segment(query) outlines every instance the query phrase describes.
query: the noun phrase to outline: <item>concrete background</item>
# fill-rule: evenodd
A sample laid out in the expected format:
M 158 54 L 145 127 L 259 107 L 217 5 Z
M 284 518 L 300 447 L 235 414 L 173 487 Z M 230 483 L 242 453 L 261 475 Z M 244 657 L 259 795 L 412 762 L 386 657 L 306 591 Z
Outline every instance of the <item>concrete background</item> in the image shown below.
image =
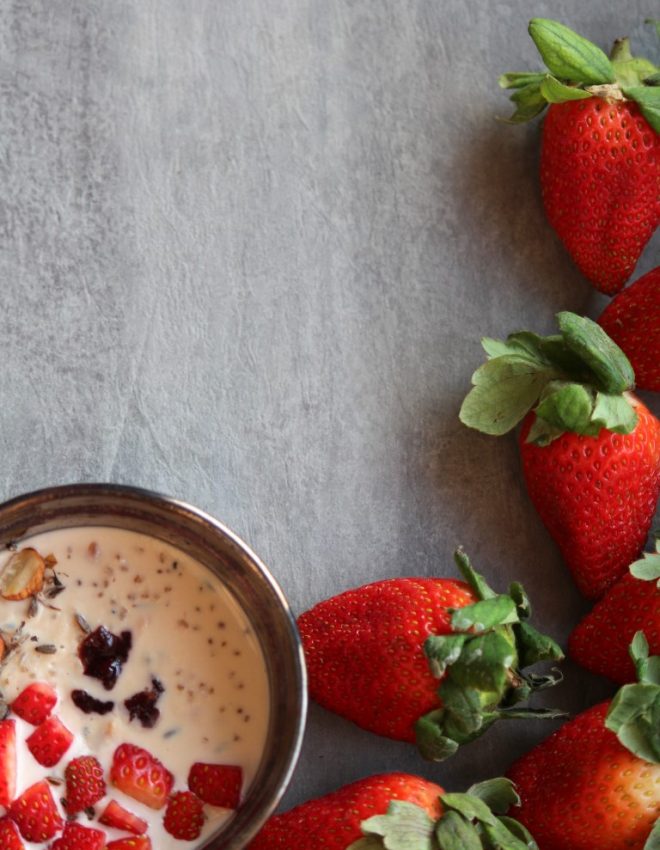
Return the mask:
M 296 611 L 356 583 L 402 574 L 452 574 L 451 552 L 460 542 L 498 585 L 522 576 L 536 604 L 537 623 L 562 640 L 585 608 L 524 492 L 513 438 L 495 440 L 466 431 L 456 412 L 481 355 L 479 338 L 525 327 L 548 332 L 559 309 L 597 313 L 604 302 L 579 275 L 544 220 L 536 176 L 539 125 L 516 128 L 495 121 L 509 106 L 496 84 L 498 73 L 538 66 L 525 23 L 534 15 L 559 18 L 603 45 L 627 32 L 658 61 L 656 36 L 641 23 L 653 10 L 648 2 L 540 2 L 401 0 L 0 0 L 0 415 L 1 497 L 9 497 L 45 485 L 82 480 L 108 480 L 145 486 L 185 499 L 217 515 L 246 539 L 272 568 Z M 378 739 L 317 708 L 311 711 L 304 752 L 286 805 L 375 771 L 399 768 L 419 772 L 456 788 L 503 771 L 511 760 L 550 730 L 523 724 L 499 729 L 443 766 L 426 765 L 409 747 Z M 567 682 L 552 700 L 577 711 L 609 692 L 609 686 L 566 665 Z M 644 254 L 639 272 L 659 264 L 657 237 Z

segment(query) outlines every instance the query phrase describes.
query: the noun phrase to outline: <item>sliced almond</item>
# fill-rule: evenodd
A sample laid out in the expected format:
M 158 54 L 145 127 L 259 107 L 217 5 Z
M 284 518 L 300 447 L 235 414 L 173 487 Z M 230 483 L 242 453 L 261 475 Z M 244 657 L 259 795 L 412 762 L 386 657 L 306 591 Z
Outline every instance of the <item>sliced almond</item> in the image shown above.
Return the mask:
M 4 658 L 6 653 L 6 645 L 3 637 L 0 634 L 0 660 L 1 662 Z
M 13 554 L 5 566 L 0 576 L 0 594 L 4 599 L 13 601 L 25 599 L 41 590 L 44 583 L 45 562 L 41 555 L 35 550 L 31 548 L 25 548 Z

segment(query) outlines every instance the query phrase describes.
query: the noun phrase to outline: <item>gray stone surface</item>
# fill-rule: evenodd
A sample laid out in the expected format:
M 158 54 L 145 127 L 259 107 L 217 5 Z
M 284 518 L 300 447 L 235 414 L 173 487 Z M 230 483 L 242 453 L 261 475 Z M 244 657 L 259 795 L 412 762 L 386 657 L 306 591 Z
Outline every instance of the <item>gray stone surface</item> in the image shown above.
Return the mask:
M 494 82 L 499 72 L 537 65 L 525 21 L 536 14 L 560 18 L 604 44 L 627 31 L 653 50 L 653 36 L 641 26 L 650 6 L 641 0 L 571 3 L 408 0 L 0 0 L 0 363 L 0 496 L 7 497 L 44 485 L 81 480 L 108 480 L 146 486 L 184 498 L 215 514 L 244 536 L 269 564 L 296 610 L 359 582 L 402 574 L 451 574 L 451 550 L 461 542 L 496 582 L 522 576 L 535 599 L 539 623 L 563 640 L 584 607 L 524 492 L 513 439 L 491 440 L 461 428 L 456 411 L 481 356 L 478 339 L 526 326 L 547 332 L 557 309 L 597 312 L 601 303 L 576 271 L 543 219 L 536 178 L 538 127 L 514 128 L 495 121 L 509 106 Z M 417 771 L 456 787 L 496 773 L 548 730 L 523 726 L 499 729 L 440 768 L 421 763 L 411 748 L 378 739 L 319 709 L 312 710 L 301 764 L 285 802 L 293 803 L 370 772 L 396 768 Z M 608 693 L 608 686 L 568 665 L 566 684 L 556 699 L 576 711 Z M 658 264 L 658 238 L 645 252 L 640 271 Z

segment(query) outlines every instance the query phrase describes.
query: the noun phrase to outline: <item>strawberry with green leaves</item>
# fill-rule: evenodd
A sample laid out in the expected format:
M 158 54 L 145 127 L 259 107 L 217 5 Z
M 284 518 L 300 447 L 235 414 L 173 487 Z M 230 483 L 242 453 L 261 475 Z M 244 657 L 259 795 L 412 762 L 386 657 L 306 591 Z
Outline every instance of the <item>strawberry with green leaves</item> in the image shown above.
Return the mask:
M 589 598 L 600 598 L 640 554 L 648 534 L 660 491 L 660 423 L 631 391 L 635 375 L 625 355 L 595 322 L 568 312 L 558 314 L 559 334 L 543 337 L 527 332 L 514 333 L 504 341 L 485 339 L 482 343 L 489 359 L 472 375 L 473 388 L 464 401 L 459 416 L 466 425 L 491 435 L 503 435 L 522 421 L 519 442 L 523 471 L 530 498 L 559 547 L 580 591 Z
M 290 811 L 272 816 L 249 846 L 249 850 L 398 850 L 539 850 L 530 833 L 518 822 L 506 815 L 510 807 L 519 803 L 520 799 L 510 781 L 500 778 L 473 785 L 466 794 L 446 793 L 437 785 L 419 777 L 402 773 L 390 773 L 365 778 L 322 797 L 303 803 Z
M 641 629 L 647 636 L 652 654 L 660 655 L 660 540 L 657 540 L 655 553 L 645 553 L 644 557 L 631 565 L 629 570 L 607 593 L 573 631 L 569 640 L 569 654 L 577 662 L 590 671 L 603 675 L 621 684 L 636 681 L 636 671 L 628 649 L 636 632 Z
M 619 291 L 630 277 L 643 249 L 660 222 L 660 70 L 651 61 L 631 56 L 629 39 L 618 39 L 610 57 L 594 44 L 556 21 L 538 18 L 531 21 L 528 29 L 548 69 L 541 72 L 507 73 L 500 78 L 500 86 L 515 90 L 511 97 L 516 108 L 511 120 L 516 123 L 531 120 L 549 106 L 543 127 L 540 170 L 542 196 L 547 218 L 583 274 L 601 291 L 611 295 Z
M 639 631 L 631 645 L 631 653 L 639 678 L 639 683 L 625 685 L 611 701 L 596 706 L 579 715 L 515 763 L 509 772 L 523 802 L 514 811 L 515 815 L 534 835 L 543 850 L 658 850 L 660 836 L 660 656 L 649 656 L 645 636 Z
M 522 670 L 538 661 L 562 659 L 563 655 L 556 643 L 529 625 L 530 605 L 522 587 L 515 582 L 507 595 L 495 593 L 471 565 L 466 555 L 459 549 L 455 559 L 465 581 L 439 578 L 399 578 L 375 582 L 324 600 L 299 617 L 298 624 L 304 648 L 311 696 L 320 704 L 372 732 L 403 741 L 416 741 L 424 757 L 439 761 L 453 754 L 461 744 L 474 740 L 500 718 L 558 716 L 555 711 L 517 707 L 535 691 L 556 683 L 556 675 L 538 676 Z
M 660 392 L 660 266 L 652 270 L 627 287 L 612 300 L 598 319 L 600 325 L 625 353 L 634 368 L 638 388 L 651 391 Z

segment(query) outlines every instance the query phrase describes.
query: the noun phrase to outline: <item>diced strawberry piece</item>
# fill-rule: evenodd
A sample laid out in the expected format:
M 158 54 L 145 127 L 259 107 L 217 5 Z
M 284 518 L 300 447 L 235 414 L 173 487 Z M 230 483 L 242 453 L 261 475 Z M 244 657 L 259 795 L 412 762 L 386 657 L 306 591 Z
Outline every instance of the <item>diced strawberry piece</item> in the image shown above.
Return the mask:
M 18 696 L 11 705 L 12 712 L 31 725 L 38 726 L 49 717 L 57 701 L 57 696 L 55 691 L 48 683 L 36 682 L 27 686 Z
M 177 839 L 190 841 L 199 837 L 204 823 L 203 803 L 196 795 L 189 791 L 184 791 L 173 794 L 168 801 L 164 817 L 164 827 L 167 832 Z
M 0 721 L 0 805 L 7 809 L 14 799 L 16 792 L 16 775 L 17 767 L 16 744 L 16 724 L 13 719 Z
M 25 850 L 25 846 L 21 840 L 18 830 L 14 823 L 7 817 L 0 819 L 0 847 L 3 850 Z
M 47 780 L 43 780 L 31 786 L 18 798 L 13 802 L 8 812 L 9 816 L 18 827 L 22 836 L 25 840 L 38 843 L 50 840 L 58 832 L 62 830 L 64 822 L 58 811 Z
M 25 742 L 38 763 L 46 767 L 53 767 L 58 763 L 69 748 L 73 740 L 73 735 L 62 723 L 57 717 L 52 716 L 35 729 Z
M 106 845 L 106 850 L 152 850 L 152 845 L 150 839 L 146 836 L 141 836 L 139 837 L 123 838 L 111 842 Z
M 65 807 L 68 814 L 73 815 L 93 805 L 106 795 L 106 786 L 101 765 L 95 757 L 87 755 L 71 760 L 65 771 L 66 791 L 66 800 Z
M 201 800 L 211 805 L 235 810 L 239 805 L 243 779 L 243 774 L 241 766 L 217 764 L 198 763 L 192 765 L 188 778 L 188 786 Z
M 86 827 L 74 822 L 66 823 L 62 836 L 55 841 L 51 846 L 50 850 L 103 850 L 106 845 L 106 835 L 103 831 L 88 827 Z
M 122 792 L 153 809 L 161 809 L 166 803 L 173 786 L 174 779 L 172 774 L 154 757 L 148 751 L 131 744 L 122 744 L 115 751 L 110 773 L 111 782 Z
M 107 805 L 99 818 L 99 822 L 107 826 L 132 833 L 135 835 L 142 835 L 147 831 L 148 823 L 126 809 L 113 799 Z

